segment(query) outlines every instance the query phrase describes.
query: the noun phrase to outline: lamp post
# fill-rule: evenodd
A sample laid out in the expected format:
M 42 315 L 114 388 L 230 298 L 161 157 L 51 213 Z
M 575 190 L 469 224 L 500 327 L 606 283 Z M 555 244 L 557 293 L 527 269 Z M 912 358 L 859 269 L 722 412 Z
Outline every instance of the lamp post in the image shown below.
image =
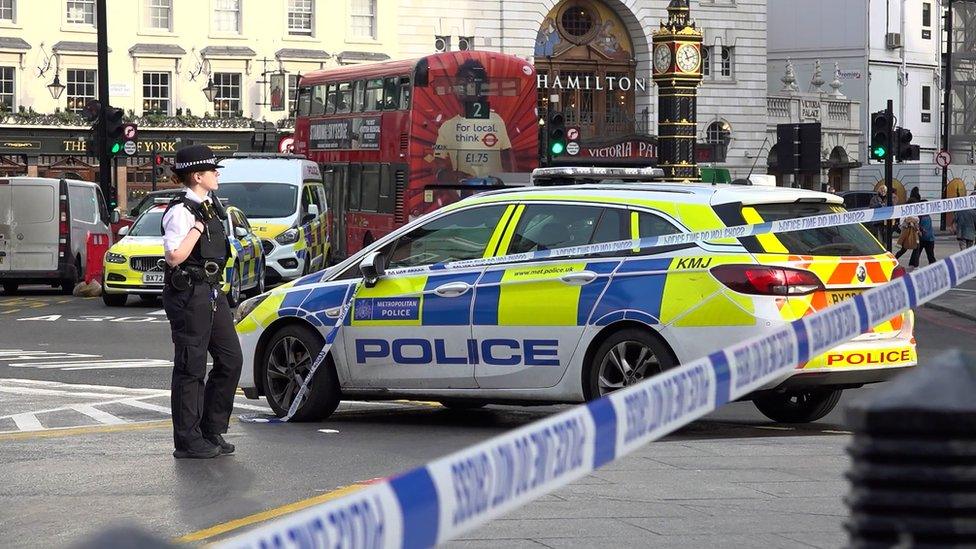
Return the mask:
M 56 73 L 53 82 L 47 86 L 48 89 L 53 99 L 57 100 L 64 93 L 65 86 L 61 84 L 58 73 Z
M 217 89 L 213 86 L 212 76 L 208 80 L 207 86 L 202 90 L 206 97 L 209 102 L 213 103 L 216 95 Z

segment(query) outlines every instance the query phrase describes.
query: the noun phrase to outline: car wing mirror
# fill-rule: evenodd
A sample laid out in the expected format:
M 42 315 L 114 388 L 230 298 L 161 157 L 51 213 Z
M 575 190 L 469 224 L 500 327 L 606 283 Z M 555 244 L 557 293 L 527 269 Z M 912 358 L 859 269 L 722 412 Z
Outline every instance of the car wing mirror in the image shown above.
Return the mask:
M 110 222 L 111 224 L 115 224 L 119 222 L 121 218 L 120 213 L 118 210 L 113 210 L 110 214 Z
M 125 236 L 129 233 L 130 227 L 131 226 L 124 226 L 119 229 L 118 234 L 120 238 Z
M 363 276 L 366 287 L 371 288 L 375 286 L 378 281 L 385 273 L 386 261 L 385 255 L 381 252 L 375 251 L 366 255 L 360 263 L 359 268 Z
M 248 236 L 248 232 L 246 228 L 239 226 L 234 228 L 234 233 L 235 237 L 239 239 L 244 238 Z

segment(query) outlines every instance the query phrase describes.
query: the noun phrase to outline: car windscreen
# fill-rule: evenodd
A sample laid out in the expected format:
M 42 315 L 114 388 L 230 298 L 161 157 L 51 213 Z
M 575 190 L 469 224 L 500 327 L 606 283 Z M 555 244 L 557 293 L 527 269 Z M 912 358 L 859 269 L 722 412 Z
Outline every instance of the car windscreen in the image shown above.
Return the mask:
M 242 210 L 248 218 L 253 219 L 288 217 L 296 212 L 298 202 L 297 197 L 298 189 L 296 185 L 281 183 L 255 182 L 243 182 L 225 183 L 221 182 L 216 192 L 219 197 L 227 200 L 227 204 L 234 206 Z
M 790 254 L 824 256 L 876 255 L 885 253 L 884 249 L 862 224 L 849 225 L 802 230 L 774 234 L 775 237 Z M 765 222 L 806 217 L 841 212 L 842 208 L 832 204 L 799 202 L 792 203 L 763 204 L 751 206 Z M 757 239 L 743 239 L 748 250 L 754 253 L 776 253 L 782 250 L 762 249 Z
M 162 235 L 161 220 L 165 209 L 156 209 L 145 213 L 133 224 L 128 233 L 129 236 L 138 236 L 161 237 Z

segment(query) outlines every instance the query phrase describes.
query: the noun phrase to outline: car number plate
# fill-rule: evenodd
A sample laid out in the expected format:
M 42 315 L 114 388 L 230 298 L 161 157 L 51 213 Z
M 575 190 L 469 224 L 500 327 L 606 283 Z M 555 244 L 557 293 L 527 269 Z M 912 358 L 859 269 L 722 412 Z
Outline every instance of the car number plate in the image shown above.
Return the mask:
M 143 284 L 164 284 L 164 273 L 143 273 Z
M 834 305 L 850 299 L 862 293 L 861 289 L 852 291 L 848 290 L 849 291 L 832 291 L 828 292 L 828 297 L 830 305 Z

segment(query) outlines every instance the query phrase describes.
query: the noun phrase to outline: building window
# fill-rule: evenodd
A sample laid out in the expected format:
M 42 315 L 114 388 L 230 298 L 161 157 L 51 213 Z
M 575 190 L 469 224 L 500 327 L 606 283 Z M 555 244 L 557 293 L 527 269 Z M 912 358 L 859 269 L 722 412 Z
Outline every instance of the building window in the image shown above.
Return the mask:
M 215 115 L 221 118 L 229 118 L 241 115 L 241 73 L 213 73 L 213 83 L 217 90 L 214 100 L 214 111 Z
M 726 149 L 731 141 L 731 127 L 726 121 L 717 121 L 712 123 L 707 127 L 706 134 L 706 142 L 713 144 L 719 144 L 725 147 Z
M 172 0 L 146 0 L 147 23 L 149 28 L 168 31 L 172 30 Z
M 16 0 L 0 0 L 0 21 L 12 23 L 14 22 L 16 13 L 15 6 L 16 8 Z
M 288 75 L 288 108 L 289 116 L 292 117 L 296 116 L 296 103 L 298 95 L 298 84 L 300 76 L 296 74 Z
M 922 39 L 931 39 L 932 15 L 932 6 L 931 2 L 922 2 Z
M 313 33 L 313 0 L 288 0 L 288 35 L 294 35 L 311 36 Z
M 579 38 L 587 35 L 593 30 L 594 24 L 594 18 L 585 5 L 575 5 L 565 10 L 560 20 L 563 30 L 571 36 Z
M 352 37 L 376 39 L 376 0 L 350 0 L 350 26 Z
M 143 112 L 147 114 L 169 114 L 170 98 L 170 74 L 167 72 L 143 72 Z
M 94 100 L 96 96 L 96 70 L 88 69 L 67 69 L 66 73 L 67 79 L 66 87 L 67 99 L 67 104 L 66 109 L 71 112 L 79 113 L 84 109 L 88 102 Z
M 14 107 L 15 83 L 14 79 L 15 75 L 14 67 L 0 67 L 0 112 L 9 112 L 13 111 Z
M 721 60 L 720 73 L 723 78 L 731 78 L 733 73 L 733 48 L 731 47 L 722 46 L 721 51 Z
M 240 34 L 240 0 L 214 0 L 214 29 L 216 32 Z
M 701 49 L 701 55 L 702 59 L 701 61 L 702 73 L 703 77 L 711 77 L 711 47 L 707 47 L 703 46 Z
M 96 24 L 95 17 L 95 0 L 67 0 L 66 4 L 67 8 L 66 13 L 66 22 L 70 24 L 87 25 L 93 26 Z
M 924 123 L 931 123 L 931 86 L 926 85 L 921 87 L 921 121 Z

